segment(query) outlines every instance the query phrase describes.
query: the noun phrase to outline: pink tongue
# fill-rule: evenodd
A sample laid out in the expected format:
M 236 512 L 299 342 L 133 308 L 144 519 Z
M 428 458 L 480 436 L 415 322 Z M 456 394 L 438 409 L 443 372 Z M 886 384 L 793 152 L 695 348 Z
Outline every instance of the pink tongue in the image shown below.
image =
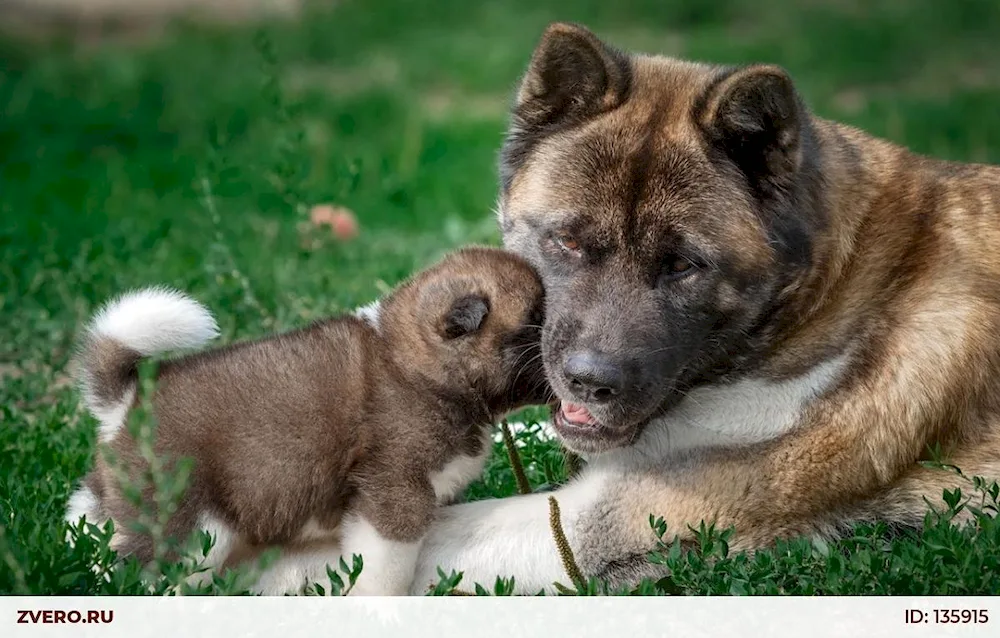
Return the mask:
M 586 408 L 580 405 L 564 402 L 561 407 L 565 418 L 571 422 L 581 424 L 596 424 L 596 421 Z

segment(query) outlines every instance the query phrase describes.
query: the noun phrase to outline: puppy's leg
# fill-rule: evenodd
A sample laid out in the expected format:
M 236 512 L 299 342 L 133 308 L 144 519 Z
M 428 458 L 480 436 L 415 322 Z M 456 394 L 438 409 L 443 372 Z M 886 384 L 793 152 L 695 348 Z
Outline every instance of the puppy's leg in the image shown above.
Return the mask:
M 342 524 L 342 556 L 349 565 L 353 554 L 360 554 L 363 559 L 363 570 L 351 593 L 362 595 L 406 595 L 410 587 L 423 539 L 432 518 L 436 504 L 434 491 L 428 480 L 418 486 L 411 485 L 399 488 L 387 488 L 378 494 L 361 494 L 357 511 L 349 513 Z
M 79 522 L 82 517 L 89 523 L 100 526 L 104 524 L 108 518 L 101 510 L 99 498 L 85 481 L 71 495 L 67 505 L 67 510 L 65 518 L 67 522 L 74 525 Z
M 198 516 L 196 528 L 210 534 L 214 540 L 213 544 L 208 553 L 201 558 L 200 563 L 201 570 L 191 575 L 186 580 L 189 584 L 198 585 L 211 581 L 213 572 L 219 570 L 225 563 L 233 549 L 240 541 L 240 537 L 237 531 L 212 513 L 203 512 Z
M 301 594 L 307 584 L 318 583 L 327 591 L 329 586 L 326 570 L 327 566 L 336 569 L 341 555 L 340 544 L 332 540 L 325 543 L 313 543 L 306 547 L 281 547 L 281 555 L 260 574 L 254 587 L 254 591 L 264 596 L 279 596 L 287 594 Z
M 110 517 L 103 506 L 104 491 L 99 469 L 95 468 L 84 477 L 77 488 L 71 495 L 68 501 L 65 519 L 68 523 L 75 526 L 83 516 L 88 523 L 103 527 Z M 67 539 L 72 542 L 68 534 Z
M 363 570 L 351 593 L 358 595 L 405 595 L 408 591 L 414 572 L 422 540 L 422 536 L 412 540 L 400 541 L 387 537 L 371 522 L 361 516 L 353 515 L 346 519 L 343 526 L 343 551 L 338 553 L 350 565 L 352 554 L 360 554 L 363 559 Z

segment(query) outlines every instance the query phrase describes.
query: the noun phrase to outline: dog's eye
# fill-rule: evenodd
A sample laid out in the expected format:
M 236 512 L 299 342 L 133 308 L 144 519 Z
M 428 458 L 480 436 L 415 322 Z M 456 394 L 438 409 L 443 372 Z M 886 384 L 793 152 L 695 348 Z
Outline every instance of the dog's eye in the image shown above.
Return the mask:
M 680 279 L 695 272 L 697 266 L 691 260 L 679 255 L 672 255 L 665 259 L 662 277 L 664 280 L 669 281 Z
M 687 259 L 682 257 L 674 256 L 668 262 L 668 272 L 675 274 L 681 274 L 693 268 L 693 264 Z
M 553 239 L 556 244 L 563 250 L 570 253 L 578 253 L 580 250 L 580 243 L 571 235 L 564 232 L 556 233 Z

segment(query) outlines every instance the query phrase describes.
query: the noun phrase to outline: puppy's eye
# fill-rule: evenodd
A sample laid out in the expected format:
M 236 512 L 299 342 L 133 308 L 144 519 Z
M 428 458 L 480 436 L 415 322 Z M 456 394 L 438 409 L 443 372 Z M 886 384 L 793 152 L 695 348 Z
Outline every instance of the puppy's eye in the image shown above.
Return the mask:
M 561 232 L 554 235 L 553 240 L 558 247 L 564 251 L 570 253 L 579 253 L 580 249 L 580 244 L 570 233 Z

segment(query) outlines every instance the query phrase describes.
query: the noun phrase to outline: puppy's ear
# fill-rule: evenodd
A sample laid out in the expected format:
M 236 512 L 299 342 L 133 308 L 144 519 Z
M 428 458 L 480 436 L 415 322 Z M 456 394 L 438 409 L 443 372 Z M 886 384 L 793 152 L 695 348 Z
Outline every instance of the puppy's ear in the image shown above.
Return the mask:
M 441 322 L 439 331 L 442 337 L 447 340 L 454 339 L 478 331 L 489 313 L 489 303 L 487 298 L 481 295 L 469 294 L 456 299 Z
M 701 123 L 709 140 L 728 155 L 747 176 L 753 186 L 766 189 L 770 185 L 784 181 L 796 172 L 801 162 L 801 144 L 806 114 L 790 77 L 782 68 L 771 65 L 753 65 L 732 71 L 722 76 L 707 92 L 701 101 Z

